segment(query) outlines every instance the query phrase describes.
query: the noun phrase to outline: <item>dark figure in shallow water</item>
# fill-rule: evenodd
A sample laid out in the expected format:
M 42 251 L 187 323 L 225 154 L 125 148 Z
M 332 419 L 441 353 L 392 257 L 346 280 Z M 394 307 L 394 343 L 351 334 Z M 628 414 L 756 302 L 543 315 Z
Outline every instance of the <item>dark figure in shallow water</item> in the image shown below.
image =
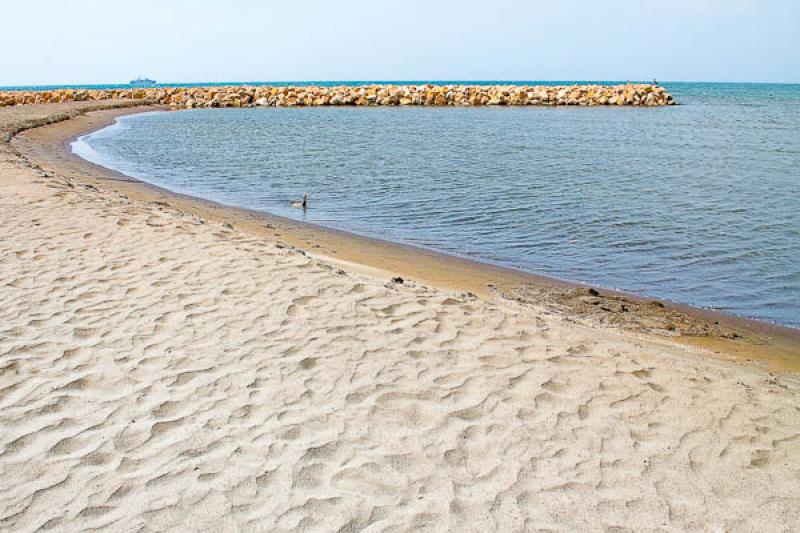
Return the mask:
M 298 208 L 307 209 L 308 205 L 307 197 L 308 197 L 307 193 L 302 196 L 303 197 L 302 201 L 296 200 L 298 201 L 292 201 L 290 205 L 293 207 Z

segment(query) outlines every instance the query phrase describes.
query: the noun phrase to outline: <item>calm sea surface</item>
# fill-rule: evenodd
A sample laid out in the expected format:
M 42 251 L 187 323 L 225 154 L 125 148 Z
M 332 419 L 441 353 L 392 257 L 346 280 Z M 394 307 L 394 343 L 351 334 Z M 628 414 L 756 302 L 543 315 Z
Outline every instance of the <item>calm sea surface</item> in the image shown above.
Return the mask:
M 664 84 L 682 105 L 668 108 L 294 108 L 222 109 L 140 114 L 121 118 L 115 125 L 80 139 L 73 148 L 89 160 L 174 191 L 377 237 L 417 245 L 565 279 L 634 292 L 800 327 L 800 85 Z M 287 204 L 308 191 L 311 208 L 305 214 Z

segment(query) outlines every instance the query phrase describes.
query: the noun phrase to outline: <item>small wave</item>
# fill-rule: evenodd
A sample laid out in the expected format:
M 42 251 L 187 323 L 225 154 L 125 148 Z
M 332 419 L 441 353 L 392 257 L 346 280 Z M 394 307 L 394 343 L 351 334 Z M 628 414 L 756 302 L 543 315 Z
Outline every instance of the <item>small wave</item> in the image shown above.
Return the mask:
M 694 104 L 656 114 L 617 112 L 587 113 L 585 109 L 569 108 L 554 114 L 542 109 L 425 110 L 357 109 L 228 109 L 130 115 L 101 131 L 75 140 L 72 150 L 85 159 L 176 192 L 323 224 L 369 236 L 425 246 L 532 271 L 706 307 L 730 306 L 730 312 L 800 326 L 800 279 L 785 275 L 788 265 L 800 264 L 800 197 L 791 190 L 796 182 L 800 141 L 790 128 L 774 128 L 772 122 L 788 125 L 800 123 L 800 106 L 787 105 L 785 100 L 771 101 L 764 113 L 725 99 L 708 88 L 713 106 L 694 93 Z M 309 192 L 313 208 L 301 214 L 287 206 L 285 200 Z M 786 295 L 766 302 L 757 294 L 773 294 Z M 787 152 L 762 149 L 777 145 Z

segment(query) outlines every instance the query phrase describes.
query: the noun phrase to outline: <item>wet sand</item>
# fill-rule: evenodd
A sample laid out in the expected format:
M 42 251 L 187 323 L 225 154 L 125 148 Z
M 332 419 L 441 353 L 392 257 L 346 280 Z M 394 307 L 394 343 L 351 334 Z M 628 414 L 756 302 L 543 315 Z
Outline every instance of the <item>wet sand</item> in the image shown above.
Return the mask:
M 178 196 L 95 167 L 69 154 L 64 145 L 75 135 L 107 124 L 119 110 L 100 112 L 25 132 L 0 150 L 0 463 L 3 479 L 14 480 L 0 488 L 0 528 L 17 530 L 58 529 L 301 530 L 608 530 L 790 530 L 800 527 L 800 380 L 791 372 L 797 343 L 791 331 L 609 293 L 590 294 L 586 288 Z M 43 106 L 0 116 L 6 122 L 50 111 Z
M 590 292 L 591 287 L 439 253 L 430 250 L 372 239 L 264 213 L 249 211 L 170 192 L 87 162 L 71 152 L 70 144 L 76 137 L 112 124 L 116 116 L 136 112 L 168 110 L 168 106 L 148 106 L 131 109 L 129 101 L 121 100 L 123 107 L 90 113 L 50 127 L 41 127 L 27 132 L 14 141 L 14 147 L 32 162 L 61 171 L 74 178 L 96 183 L 108 183 L 116 189 L 145 200 L 162 202 L 196 214 L 232 224 L 251 234 L 283 242 L 344 265 L 385 278 L 400 276 L 427 285 L 474 294 L 483 297 L 495 296 L 539 305 L 570 320 L 664 338 L 687 345 L 707 349 L 720 356 L 761 363 L 772 369 L 787 370 L 800 373 L 800 330 L 731 316 L 709 310 L 603 289 Z M 80 103 L 90 109 L 97 106 L 88 103 Z

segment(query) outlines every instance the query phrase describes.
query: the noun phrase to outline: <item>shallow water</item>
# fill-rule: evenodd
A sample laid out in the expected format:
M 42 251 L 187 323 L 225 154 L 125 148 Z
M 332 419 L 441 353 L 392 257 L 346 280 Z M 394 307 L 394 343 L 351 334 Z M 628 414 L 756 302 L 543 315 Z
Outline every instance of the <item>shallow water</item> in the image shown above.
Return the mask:
M 666 84 L 682 105 L 668 108 L 311 108 L 225 109 L 140 114 L 121 118 L 115 125 L 85 137 L 74 145 L 77 152 L 90 160 L 174 191 L 382 238 L 417 245 L 565 279 L 634 292 L 800 327 L 800 85 Z M 311 208 L 306 213 L 288 206 L 288 202 L 308 191 Z

